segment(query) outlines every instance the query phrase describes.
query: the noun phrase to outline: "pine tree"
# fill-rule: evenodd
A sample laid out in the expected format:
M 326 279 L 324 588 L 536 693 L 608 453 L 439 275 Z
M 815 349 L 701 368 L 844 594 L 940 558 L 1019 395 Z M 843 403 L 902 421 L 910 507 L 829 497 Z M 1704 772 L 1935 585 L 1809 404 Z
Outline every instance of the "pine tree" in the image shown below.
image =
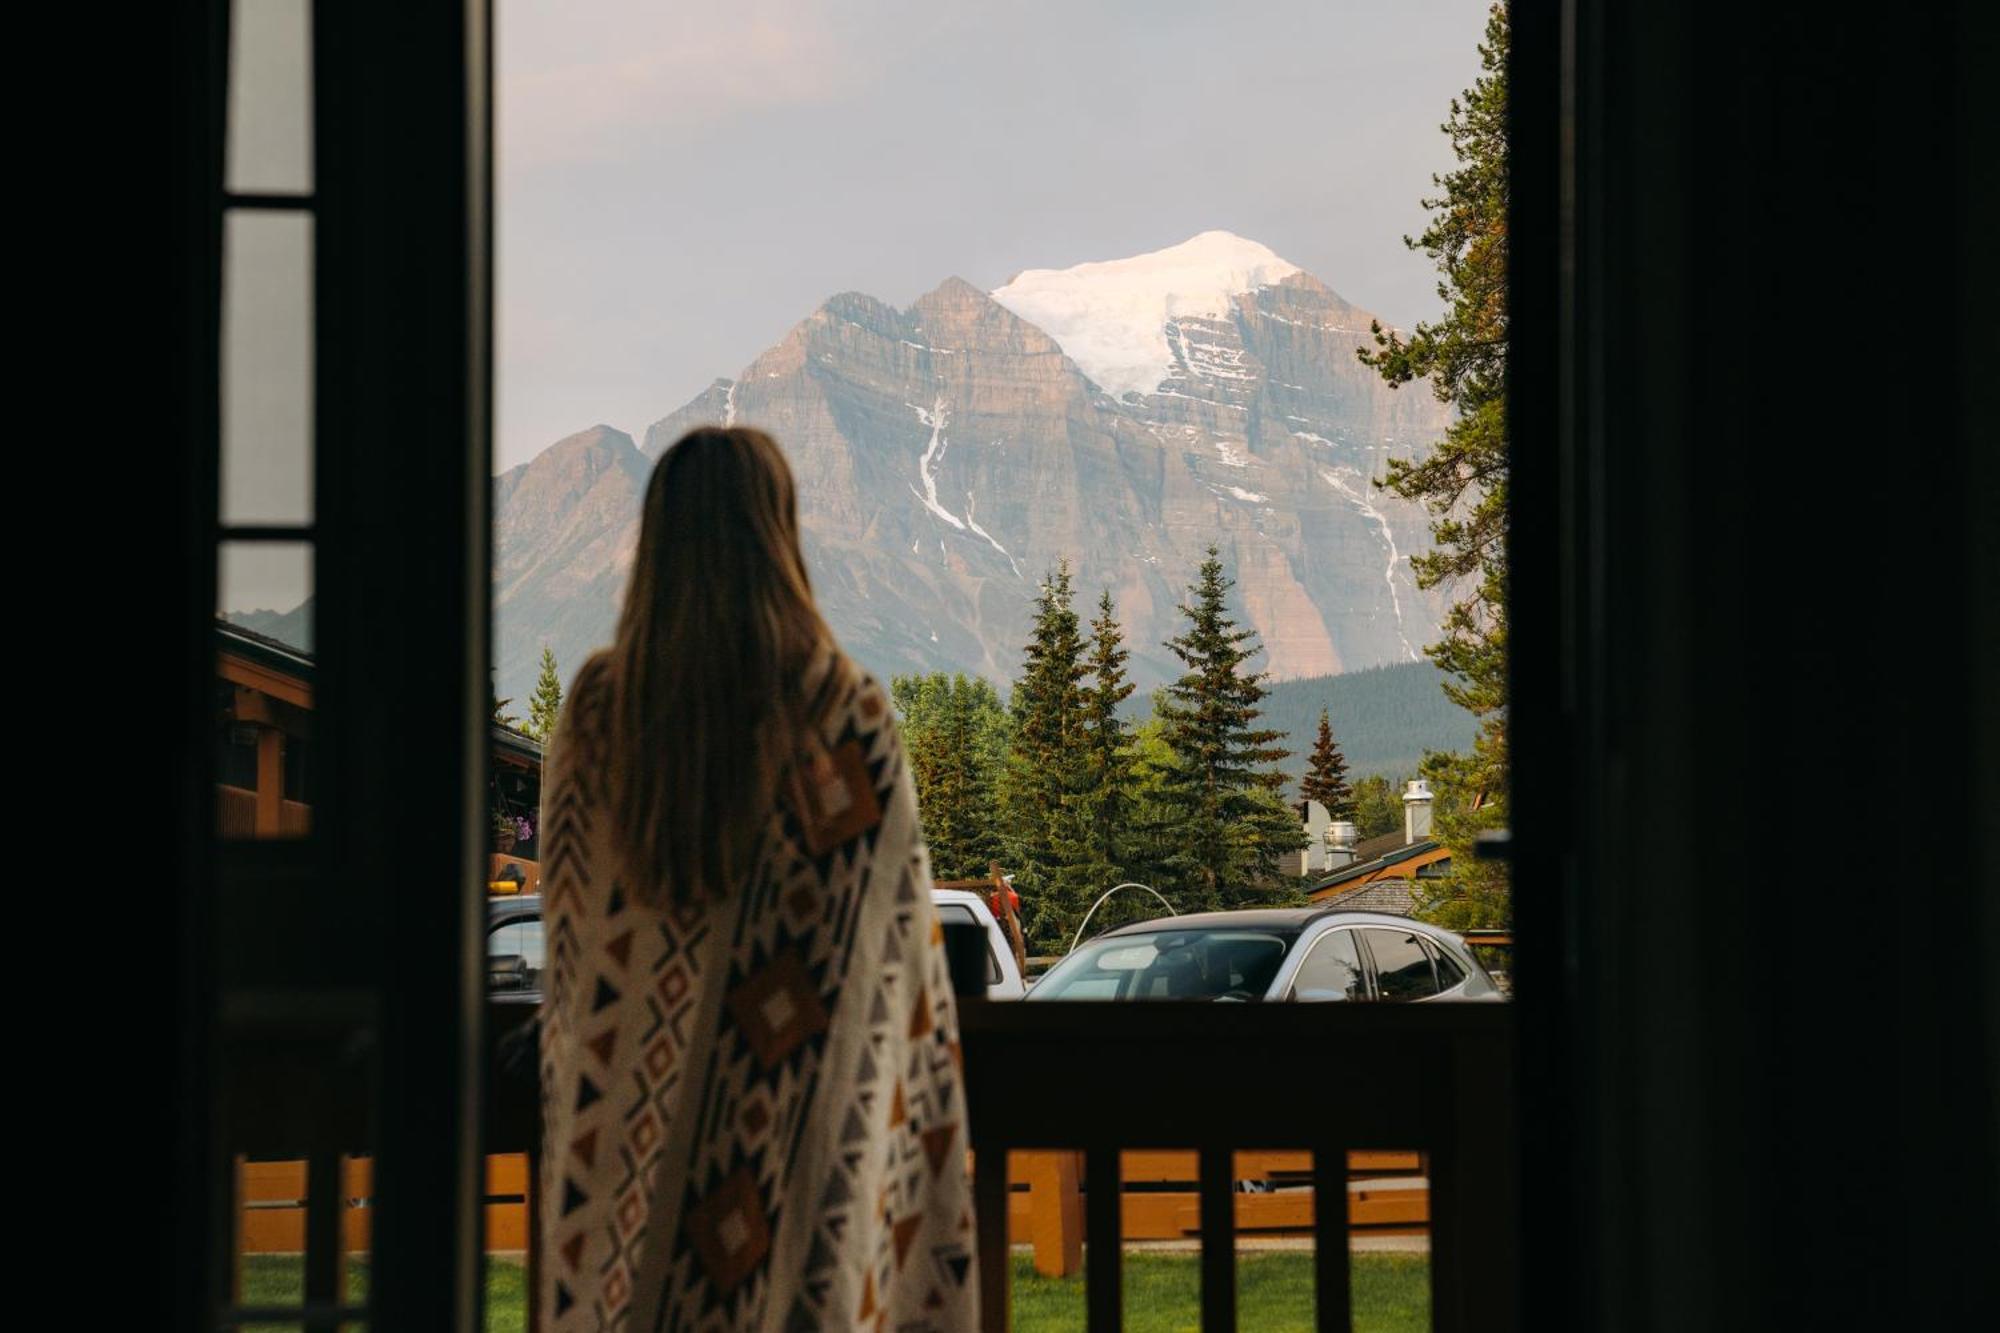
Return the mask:
M 1079 759 L 1078 788 L 1071 793 L 1056 842 L 1058 861 L 1056 900 L 1081 914 L 1101 895 L 1133 874 L 1133 825 L 1137 804 L 1135 757 L 1120 707 L 1135 690 L 1125 671 L 1129 655 L 1108 589 L 1101 594 L 1098 616 L 1092 622 L 1086 665 L 1091 683 L 1081 691 L 1078 733 Z M 1078 921 L 1064 920 L 1063 927 L 1073 933 Z
M 1023 926 L 1032 948 L 1055 947 L 1065 921 L 1073 921 L 1083 908 L 1059 899 L 1061 856 L 1059 842 L 1067 798 L 1080 787 L 1081 746 L 1078 742 L 1084 668 L 1078 618 L 1072 606 L 1071 574 L 1065 560 L 1042 583 L 1022 672 L 1012 691 L 1010 744 L 1001 785 L 1004 855 L 1021 895 Z
M 1438 445 L 1421 460 L 1392 459 L 1378 485 L 1425 505 L 1432 518 L 1433 550 L 1411 558 L 1420 588 L 1450 587 L 1460 592 L 1443 619 L 1444 638 L 1426 652 L 1452 678 L 1445 692 L 1482 720 L 1470 755 L 1434 754 L 1423 765 L 1441 805 L 1450 801 L 1457 815 L 1434 826 L 1453 857 L 1445 893 L 1463 896 L 1478 921 L 1453 912 L 1455 924 L 1505 926 L 1511 917 L 1505 865 L 1474 860 L 1473 841 L 1480 831 L 1506 825 L 1506 731 L 1508 442 L 1505 429 L 1508 241 L 1507 58 L 1511 27 L 1505 2 L 1491 7 L 1480 52 L 1483 73 L 1451 108 L 1443 127 L 1460 166 L 1433 181 L 1443 193 L 1421 202 L 1432 218 L 1424 233 L 1404 244 L 1429 256 L 1441 275 L 1437 290 L 1448 311 L 1436 324 L 1419 324 L 1407 339 L 1374 325 L 1376 348 L 1358 352 L 1392 387 L 1427 378 L 1435 398 L 1455 408 L 1453 422 Z M 1423 910 L 1436 918 L 1442 896 Z
M 1319 802 L 1333 819 L 1352 819 L 1355 811 L 1354 794 L 1347 780 L 1347 763 L 1332 735 L 1328 710 L 1321 709 L 1317 734 L 1309 759 L 1309 767 L 1300 788 L 1303 800 Z
M 528 734 L 545 741 L 554 730 L 563 699 L 563 693 L 555 656 L 545 644 L 542 651 L 539 676 L 530 703 L 529 721 L 526 728 Z
M 1006 715 L 996 690 L 984 679 L 939 673 L 920 677 L 895 677 L 891 686 L 917 791 L 919 808 L 934 875 L 941 880 L 982 877 L 1001 853 L 993 797 L 1005 745 Z
M 1305 844 L 1304 832 L 1283 794 L 1287 778 L 1273 767 L 1290 753 L 1274 745 L 1281 733 L 1257 727 L 1265 677 L 1246 668 L 1255 651 L 1255 630 L 1239 630 L 1227 614 L 1225 599 L 1234 582 L 1224 578 L 1217 548 L 1211 545 L 1181 613 L 1188 622 L 1182 634 L 1166 642 L 1188 671 L 1155 699 L 1173 761 L 1161 781 L 1161 797 L 1173 823 L 1165 869 L 1174 881 L 1168 895 L 1182 911 L 1212 910 L 1296 896 L 1297 888 L 1280 878 L 1279 858 Z
M 489 710 L 491 721 L 517 731 L 521 725 L 521 719 L 507 711 L 512 702 L 512 697 L 502 699 L 497 695 L 496 674 L 489 672 Z
M 1363 841 L 1403 829 L 1403 815 L 1399 792 L 1402 784 L 1378 773 L 1361 778 L 1353 786 L 1354 819 L 1359 837 Z

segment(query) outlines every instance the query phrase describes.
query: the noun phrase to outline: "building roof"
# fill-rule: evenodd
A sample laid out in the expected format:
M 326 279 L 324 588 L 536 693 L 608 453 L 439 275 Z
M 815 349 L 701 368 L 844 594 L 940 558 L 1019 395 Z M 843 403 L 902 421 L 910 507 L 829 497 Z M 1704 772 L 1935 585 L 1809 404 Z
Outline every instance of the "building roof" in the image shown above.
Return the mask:
M 215 631 L 222 647 L 308 685 L 312 682 L 317 664 L 312 654 L 295 646 L 218 617 L 215 621 Z M 494 749 L 538 768 L 543 759 L 543 746 L 533 737 L 496 721 L 489 728 Z
M 1397 876 L 1376 880 L 1319 901 L 1320 907 L 1344 911 L 1370 911 L 1403 916 L 1410 915 L 1414 905 L 1416 880 Z
M 1355 862 L 1322 876 L 1307 891 L 1316 893 L 1377 872 L 1399 863 L 1437 850 L 1441 845 L 1434 839 L 1426 838 L 1405 844 L 1402 833 L 1392 833 L 1365 840 L 1357 845 Z
M 215 623 L 217 634 L 224 647 L 274 669 L 294 675 L 303 680 L 309 680 L 312 674 L 314 662 L 311 654 L 283 641 L 217 617 Z

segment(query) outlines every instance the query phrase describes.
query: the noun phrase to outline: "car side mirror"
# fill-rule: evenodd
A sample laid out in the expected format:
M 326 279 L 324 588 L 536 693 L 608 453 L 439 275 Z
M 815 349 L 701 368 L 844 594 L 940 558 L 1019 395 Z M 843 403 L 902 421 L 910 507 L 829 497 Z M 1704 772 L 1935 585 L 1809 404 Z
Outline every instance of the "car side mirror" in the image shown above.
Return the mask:
M 520 955 L 490 955 L 488 959 L 488 989 L 494 991 L 514 991 L 527 989 L 527 969 L 525 956 Z

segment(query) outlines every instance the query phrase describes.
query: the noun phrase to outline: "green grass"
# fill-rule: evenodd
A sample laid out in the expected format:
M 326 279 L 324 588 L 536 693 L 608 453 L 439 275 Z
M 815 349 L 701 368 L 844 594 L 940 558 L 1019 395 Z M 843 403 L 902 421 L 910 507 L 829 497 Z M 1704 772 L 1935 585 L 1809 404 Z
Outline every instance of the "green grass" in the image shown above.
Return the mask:
M 247 1305 L 298 1305 L 303 1293 L 303 1259 L 296 1255 L 247 1255 L 242 1260 L 242 1302 Z M 517 1261 L 489 1258 L 486 1265 L 485 1333 L 524 1333 L 527 1327 L 525 1266 Z M 349 1260 L 347 1300 L 356 1304 L 366 1300 L 368 1285 L 368 1265 L 366 1259 Z M 273 1333 L 297 1329 L 297 1325 L 275 1324 L 243 1324 L 244 1333 Z
M 1127 1252 L 1123 1257 L 1123 1326 L 1127 1333 L 1191 1333 L 1199 1328 L 1199 1257 L 1191 1253 Z M 1427 1255 L 1369 1254 L 1352 1256 L 1352 1322 L 1357 1333 L 1413 1333 L 1430 1328 L 1429 1268 Z M 1312 1254 L 1307 1250 L 1238 1254 L 1238 1327 L 1264 1333 L 1290 1333 L 1314 1328 Z M 1030 1256 L 1018 1253 L 1014 1258 L 1012 1301 L 1015 1331 L 1072 1330 L 1084 1327 L 1084 1276 L 1056 1280 L 1035 1274 Z
M 1199 1327 L 1199 1258 L 1193 1253 L 1128 1252 L 1123 1258 L 1125 1329 L 1130 1333 L 1191 1333 Z M 1417 1333 L 1430 1327 L 1429 1268 L 1426 1255 L 1356 1254 L 1351 1261 L 1354 1326 L 1357 1333 Z M 1262 1333 L 1288 1333 L 1313 1329 L 1312 1254 L 1303 1250 L 1238 1255 L 1238 1325 Z M 1084 1322 L 1084 1278 L 1050 1279 L 1035 1274 L 1030 1255 L 1016 1254 L 1013 1271 L 1013 1327 L 1021 1333 L 1082 1329 Z M 298 1256 L 254 1255 L 243 1259 L 243 1299 L 246 1304 L 298 1304 L 302 1290 L 302 1261 Z M 525 1268 L 518 1262 L 495 1259 L 486 1264 L 486 1333 L 525 1333 Z M 367 1261 L 357 1260 L 349 1264 L 351 1301 L 366 1299 Z M 244 1325 L 246 1332 L 285 1330 L 286 1324 Z

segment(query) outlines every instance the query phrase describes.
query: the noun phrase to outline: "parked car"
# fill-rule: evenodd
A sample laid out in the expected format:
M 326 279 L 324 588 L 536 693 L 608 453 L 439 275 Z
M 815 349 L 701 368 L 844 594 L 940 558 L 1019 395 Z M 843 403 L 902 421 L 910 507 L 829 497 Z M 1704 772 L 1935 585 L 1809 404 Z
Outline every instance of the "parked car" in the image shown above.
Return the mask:
M 1502 1001 L 1505 997 L 1461 937 L 1447 930 L 1395 915 L 1321 908 L 1226 911 L 1159 918 L 1115 928 L 1084 943 L 1045 973 L 1028 993 L 1028 1000 L 1128 999 L 1190 999 L 1224 1001 Z
M 540 895 L 497 895 L 488 899 L 487 965 L 489 998 L 502 1003 L 538 1004 L 541 997 L 540 980 L 545 958 Z M 942 919 L 972 920 L 982 927 L 988 942 L 987 993 L 991 999 L 1021 999 L 1026 988 L 1004 932 L 980 895 L 967 891 L 933 890 L 933 900 Z
M 983 928 L 988 943 L 987 994 L 990 1000 L 1014 1000 L 1024 998 L 1026 986 L 1006 934 L 981 894 L 967 890 L 933 889 L 932 898 L 942 920 L 946 922 L 972 920 Z
M 487 957 L 489 998 L 503 1003 L 538 1004 L 541 997 L 540 979 L 544 963 L 544 938 L 542 926 L 542 900 L 539 894 L 491 896 L 488 900 Z

